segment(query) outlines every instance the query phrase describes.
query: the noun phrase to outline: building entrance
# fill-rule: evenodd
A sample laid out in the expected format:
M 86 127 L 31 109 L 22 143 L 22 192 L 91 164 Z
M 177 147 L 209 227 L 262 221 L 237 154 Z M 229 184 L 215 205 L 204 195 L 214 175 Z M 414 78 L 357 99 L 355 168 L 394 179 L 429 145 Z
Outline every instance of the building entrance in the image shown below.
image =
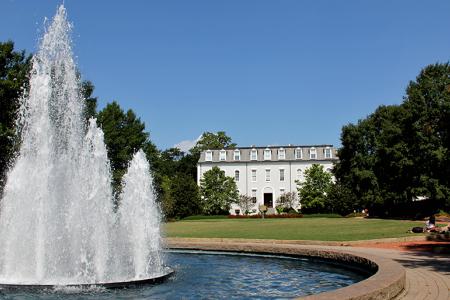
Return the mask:
M 273 208 L 273 194 L 271 193 L 264 193 L 264 205 L 269 208 Z

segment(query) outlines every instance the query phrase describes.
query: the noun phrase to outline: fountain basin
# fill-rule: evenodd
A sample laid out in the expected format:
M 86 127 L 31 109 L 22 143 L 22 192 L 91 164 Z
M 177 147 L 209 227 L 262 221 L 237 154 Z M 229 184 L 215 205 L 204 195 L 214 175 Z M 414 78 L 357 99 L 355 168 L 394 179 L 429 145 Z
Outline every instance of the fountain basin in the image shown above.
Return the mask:
M 341 299 L 393 299 L 404 290 L 406 283 L 406 271 L 402 265 L 390 259 L 374 255 L 370 255 L 362 253 L 353 252 L 349 249 L 328 249 L 324 247 L 309 245 L 295 244 L 295 241 L 276 241 L 233 239 L 224 239 L 218 238 L 214 239 L 188 238 L 166 238 L 166 246 L 172 249 L 191 249 L 206 251 L 228 251 L 248 253 L 258 253 L 277 254 L 286 256 L 315 258 L 348 268 L 358 270 L 364 270 L 372 275 L 363 280 L 345 287 L 304 297 L 302 299 L 318 300 Z
M 123 281 L 115 282 L 103 282 L 80 284 L 67 284 L 63 285 L 49 284 L 10 284 L 0 283 L 0 290 L 29 290 L 48 289 L 69 288 L 73 287 L 82 289 L 85 288 L 98 287 L 108 289 L 117 289 L 137 287 L 144 285 L 158 284 L 164 282 L 174 274 L 174 270 L 168 267 L 164 268 L 164 272 L 153 277 Z

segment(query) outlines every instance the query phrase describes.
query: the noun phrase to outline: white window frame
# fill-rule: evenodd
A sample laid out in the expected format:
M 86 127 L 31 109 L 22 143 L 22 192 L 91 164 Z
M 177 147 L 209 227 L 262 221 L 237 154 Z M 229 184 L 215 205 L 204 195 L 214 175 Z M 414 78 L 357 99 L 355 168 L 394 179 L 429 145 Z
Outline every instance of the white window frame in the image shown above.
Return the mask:
M 271 170 L 269 169 L 265 169 L 265 182 L 270 182 L 271 180 Z
M 252 203 L 255 204 L 257 203 L 257 189 L 252 189 L 251 192 Z
M 332 157 L 332 152 L 330 147 L 328 147 L 324 149 L 324 158 L 329 159 L 333 158 Z M 328 154 L 330 155 L 327 155 Z
M 280 195 L 282 195 L 286 192 L 284 187 L 280 188 Z
M 220 150 L 219 155 L 219 160 L 222 161 L 226 161 L 226 157 L 227 155 L 226 150 Z
M 256 169 L 252 169 L 251 172 L 251 180 L 252 182 L 256 182 L 257 180 L 257 171 Z
M 240 150 L 234 150 L 234 154 L 233 156 L 235 161 L 239 161 L 240 159 Z
M 302 148 L 296 148 L 295 151 L 295 159 L 302 159 L 303 157 Z
M 296 174 L 297 180 L 301 180 L 302 176 L 302 172 L 304 172 L 300 169 L 297 169 Z
M 205 161 L 212 161 L 213 156 L 213 152 L 211 150 L 207 150 L 205 153 Z
M 284 148 L 280 148 L 279 150 L 278 148 L 278 159 L 281 160 L 285 160 L 286 158 L 286 150 Z
M 240 180 L 240 172 L 239 170 L 235 170 L 234 174 L 234 178 L 236 182 L 239 182 Z
M 280 168 L 279 170 L 280 182 L 284 182 L 285 180 L 286 175 L 285 170 L 286 169 Z
M 317 159 L 317 149 L 315 147 L 311 147 L 309 150 L 309 154 L 310 154 L 309 156 L 311 160 L 313 160 Z
M 264 160 L 271 160 L 272 158 L 272 153 L 271 149 L 267 148 L 264 151 Z
M 250 160 L 257 160 L 258 158 L 258 154 L 257 149 L 252 149 L 250 155 Z

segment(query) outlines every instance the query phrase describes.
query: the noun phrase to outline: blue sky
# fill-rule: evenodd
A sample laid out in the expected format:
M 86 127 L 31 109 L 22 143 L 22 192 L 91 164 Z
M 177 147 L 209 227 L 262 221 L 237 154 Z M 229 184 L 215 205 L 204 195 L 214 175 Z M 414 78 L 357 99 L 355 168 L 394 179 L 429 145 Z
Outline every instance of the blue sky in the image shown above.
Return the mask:
M 65 0 L 65 5 L 74 28 L 73 35 L 75 55 L 83 77 L 95 83 L 100 109 L 108 102 L 116 99 L 122 107 L 133 109 L 145 123 L 153 141 L 163 150 L 182 141 L 194 140 L 204 131 L 226 131 L 238 145 L 315 144 L 330 143 L 339 146 L 341 126 L 365 117 L 381 104 L 397 104 L 401 102 L 408 82 L 416 77 L 422 67 L 432 63 L 448 61 L 450 56 L 450 1 L 424 0 L 370 1 L 303 1 L 299 0 L 269 1 L 260 0 L 196 1 L 109 1 Z M 35 52 L 43 27 L 43 18 L 53 16 L 60 1 L 0 0 L 0 41 L 13 40 L 17 48 Z

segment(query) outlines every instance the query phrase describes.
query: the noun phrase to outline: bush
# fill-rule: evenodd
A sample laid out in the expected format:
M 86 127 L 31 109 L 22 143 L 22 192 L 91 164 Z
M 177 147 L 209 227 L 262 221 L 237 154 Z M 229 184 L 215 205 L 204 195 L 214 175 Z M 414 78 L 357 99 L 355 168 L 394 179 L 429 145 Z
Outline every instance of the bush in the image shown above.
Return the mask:
M 296 213 L 288 213 L 284 214 L 275 214 L 265 215 L 264 218 L 302 218 L 303 216 L 302 214 Z M 229 215 L 228 218 L 233 219 L 260 219 L 263 217 L 259 214 L 255 214 L 257 215 Z
M 198 220 L 215 219 L 226 219 L 227 217 L 227 215 L 192 215 L 194 216 L 189 216 L 182 219 L 183 220 Z
M 320 214 L 304 214 L 303 216 L 306 218 L 342 218 L 342 216 L 338 214 L 322 214 L 318 213 Z

